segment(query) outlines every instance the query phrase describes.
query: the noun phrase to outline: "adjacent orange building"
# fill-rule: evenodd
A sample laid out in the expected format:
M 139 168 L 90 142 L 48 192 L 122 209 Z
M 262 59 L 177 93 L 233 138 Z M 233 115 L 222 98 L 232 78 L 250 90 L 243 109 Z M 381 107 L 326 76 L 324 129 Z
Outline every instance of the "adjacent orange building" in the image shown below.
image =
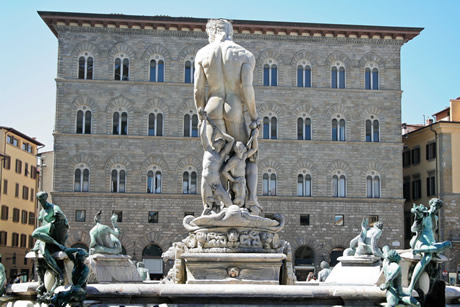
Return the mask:
M 15 278 L 19 273 L 24 280 L 29 280 L 33 274 L 32 267 L 32 261 L 28 261 L 25 257 L 26 253 L 34 246 L 34 241 L 31 236 L 36 224 L 37 210 L 35 195 L 38 189 L 39 176 L 37 170 L 37 162 L 36 155 L 39 148 L 42 144 L 36 140 L 18 131 L 13 128 L 0 126 L 0 156 L 1 160 L 0 167 L 0 253 L 2 257 L 1 261 L 5 268 L 8 280 Z

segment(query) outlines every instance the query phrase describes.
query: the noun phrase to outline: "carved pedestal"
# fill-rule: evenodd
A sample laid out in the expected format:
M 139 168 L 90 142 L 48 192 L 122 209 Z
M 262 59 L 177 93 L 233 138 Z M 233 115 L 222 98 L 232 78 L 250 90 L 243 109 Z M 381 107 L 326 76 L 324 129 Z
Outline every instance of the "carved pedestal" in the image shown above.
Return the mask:
M 115 255 L 95 254 L 88 257 L 87 262 L 90 272 L 88 283 L 93 283 L 110 282 L 114 283 L 119 282 L 141 282 L 142 280 L 134 263 L 129 259 L 132 257 L 125 255 Z
M 225 283 L 223 284 L 267 284 L 278 285 L 280 282 L 280 272 L 283 262 L 286 258 L 286 255 L 279 253 L 268 254 L 264 253 L 184 253 L 181 256 L 185 263 L 187 278 L 186 284 L 206 283 L 213 284 Z
M 373 256 L 345 256 L 337 258 L 340 262 L 335 266 L 326 280 L 326 283 L 339 284 L 362 285 L 377 285 L 381 274 L 380 262 L 380 258 Z

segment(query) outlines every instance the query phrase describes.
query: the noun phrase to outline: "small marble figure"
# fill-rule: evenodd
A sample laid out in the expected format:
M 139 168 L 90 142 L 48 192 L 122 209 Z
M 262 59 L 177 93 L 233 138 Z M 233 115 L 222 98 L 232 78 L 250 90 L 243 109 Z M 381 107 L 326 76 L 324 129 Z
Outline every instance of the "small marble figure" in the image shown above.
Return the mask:
M 451 241 L 436 242 L 435 238 L 435 234 L 437 227 L 437 223 L 438 219 L 437 215 L 438 211 L 442 208 L 443 204 L 442 200 L 434 198 L 429 201 L 430 206 L 428 210 L 424 205 L 414 205 L 411 211 L 415 215 L 413 224 L 410 230 L 415 233 L 410 242 L 411 247 L 414 255 L 421 254 L 421 260 L 417 264 L 414 269 L 409 287 L 410 294 L 415 288 L 416 284 L 433 257 L 437 257 L 438 254 L 451 247 L 452 245 Z
M 369 228 L 369 223 L 367 218 L 364 218 L 361 225 L 362 229 L 360 234 L 350 241 L 350 247 L 345 250 L 343 254 L 345 256 L 370 256 L 372 255 L 381 258 L 383 255 L 378 245 L 378 241 L 382 234 L 383 224 L 382 222 L 378 221 L 374 223 L 373 227 Z
M 64 284 L 64 273 L 55 260 L 52 255 L 54 252 L 66 249 L 64 245 L 67 238 L 67 233 L 69 226 L 67 219 L 59 207 L 51 203 L 47 202 L 48 194 L 47 192 L 38 192 L 36 197 L 42 207 L 38 219 L 41 226 L 35 229 L 32 234 L 32 237 L 37 240 L 33 249 L 36 253 L 40 252 L 43 256 L 43 260 L 40 259 L 37 263 L 37 267 L 39 282 L 39 286 L 37 289 L 37 301 L 47 301 L 52 295 L 57 286 Z M 44 283 L 44 276 L 47 269 L 53 272 L 55 276 L 55 282 L 49 291 L 46 291 Z
M 90 247 L 89 254 L 92 255 L 97 253 L 117 255 L 122 253 L 122 247 L 121 243 L 117 237 L 120 235 L 120 230 L 117 225 L 118 216 L 114 213 L 111 218 L 113 229 L 106 225 L 100 224 L 102 210 L 99 210 L 94 219 L 96 225 L 89 231 L 90 237 Z
M 88 257 L 88 253 L 84 249 L 78 248 L 66 248 L 64 251 L 72 262 L 74 263 L 74 267 L 72 271 L 72 284 L 68 290 L 59 292 L 51 298 L 51 305 L 58 307 L 64 307 L 72 301 L 76 301 L 82 304 L 86 297 L 86 287 L 89 274 L 89 269 L 84 260 Z
M 140 276 L 142 280 L 143 281 L 150 280 L 150 276 L 149 269 L 145 268 L 145 264 L 142 262 L 137 262 L 136 267 L 137 265 L 137 271 L 138 271 Z
M 5 269 L 2 263 L 0 262 L 0 296 L 2 296 L 4 294 L 6 286 L 6 276 Z M 2 256 L 0 253 L 0 261 L 1 261 Z
M 397 306 L 400 302 L 412 306 L 420 306 L 420 303 L 413 297 L 404 293 L 402 287 L 401 269 L 399 263 L 401 259 L 398 253 L 394 250 L 390 250 L 388 246 L 384 246 L 384 257 L 383 268 L 385 279 L 385 283 L 381 284 L 380 287 L 381 290 L 386 290 L 386 306 L 391 307 Z
M 320 264 L 321 269 L 322 269 L 318 274 L 318 278 L 319 282 L 325 282 L 327 278 L 331 272 L 330 266 L 329 265 L 326 261 L 322 261 Z

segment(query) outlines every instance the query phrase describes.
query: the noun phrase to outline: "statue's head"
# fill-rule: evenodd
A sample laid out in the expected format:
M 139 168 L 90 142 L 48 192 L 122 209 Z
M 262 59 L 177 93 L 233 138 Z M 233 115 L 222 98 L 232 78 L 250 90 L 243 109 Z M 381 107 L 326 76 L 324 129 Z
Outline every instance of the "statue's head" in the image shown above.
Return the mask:
M 322 261 L 320 264 L 321 269 L 330 268 L 329 264 L 325 261 Z
M 48 197 L 48 193 L 44 191 L 41 191 L 37 193 L 36 196 L 37 200 L 40 201 L 46 201 Z
M 422 218 L 427 210 L 427 208 L 423 205 L 422 204 L 418 205 L 414 204 L 410 212 L 414 214 L 416 218 Z
M 213 146 L 216 151 L 219 152 L 224 148 L 225 144 L 225 140 L 222 138 L 218 138 L 213 142 Z
M 97 213 L 94 218 L 94 222 L 97 223 L 99 223 L 101 220 L 102 209 L 100 209 Z
M 391 262 L 399 263 L 401 259 L 400 255 L 394 250 L 390 250 L 387 255 L 388 260 Z
M 88 253 L 83 249 L 79 248 L 77 252 L 76 253 L 76 258 L 77 262 L 79 262 L 83 263 L 88 256 Z
M 242 154 L 247 151 L 247 149 L 244 143 L 243 143 L 239 141 L 237 141 L 234 146 L 234 151 L 238 154 Z
M 373 224 L 375 225 L 373 226 L 379 229 L 383 229 L 383 223 L 381 221 L 377 221 Z
M 138 263 L 137 261 L 137 268 L 144 268 L 145 266 L 143 262 L 139 261 Z
M 233 34 L 233 28 L 231 24 L 228 20 L 222 19 L 210 19 L 206 25 L 206 31 L 208 35 L 208 41 L 211 43 L 215 41 L 219 41 L 232 40 Z
M 440 199 L 436 198 L 432 198 L 429 202 L 430 208 L 438 209 L 442 208 L 443 204 L 443 201 Z

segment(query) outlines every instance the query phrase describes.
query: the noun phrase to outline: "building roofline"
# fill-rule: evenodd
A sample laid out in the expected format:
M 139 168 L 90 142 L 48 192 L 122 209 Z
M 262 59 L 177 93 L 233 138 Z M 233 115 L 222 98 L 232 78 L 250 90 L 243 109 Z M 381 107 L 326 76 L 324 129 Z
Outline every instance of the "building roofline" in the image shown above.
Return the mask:
M 440 111 L 433 114 L 431 115 L 435 116 L 446 111 L 450 109 L 450 107 L 446 107 L 446 108 Z
M 426 125 L 418 129 L 412 131 L 405 134 L 403 134 L 403 136 L 407 136 L 416 132 L 419 132 L 431 126 L 433 126 L 439 124 L 460 124 L 460 121 L 443 121 L 441 120 L 428 125 Z M 409 125 L 411 124 L 407 124 L 405 125 Z M 413 125 L 411 126 L 415 126 L 417 125 Z
M 329 24 L 313 23 L 246 20 L 241 20 L 233 19 L 232 22 L 234 29 L 240 32 L 245 30 L 250 32 L 259 31 L 264 34 L 268 31 L 276 33 L 282 32 L 287 33 L 297 33 L 297 35 L 308 34 L 312 36 L 317 33 L 322 35 L 331 34 L 334 36 L 341 34 L 347 37 L 354 34 L 357 38 L 365 34 L 369 39 L 378 34 L 381 38 L 390 37 L 393 39 L 400 37 L 407 42 L 418 35 L 425 28 L 411 27 L 377 26 L 369 25 Z M 53 25 L 59 22 L 69 25 L 71 22 L 76 23 L 80 26 L 85 23 L 94 26 L 97 22 L 103 25 L 114 24 L 117 28 L 121 25 L 131 28 L 134 26 L 143 30 L 147 26 L 155 28 L 158 26 L 167 27 L 175 27 L 179 29 L 182 27 L 189 27 L 193 32 L 196 28 L 204 32 L 208 18 L 179 17 L 163 16 L 126 15 L 122 14 L 102 14 L 70 12 L 38 11 L 38 13 L 48 26 L 53 33 L 58 36 L 57 32 Z
M 1 126 L 0 125 L 0 129 L 4 129 L 8 131 L 6 132 L 12 132 L 17 135 L 33 143 L 38 146 L 45 146 L 45 145 L 33 138 L 11 127 Z

